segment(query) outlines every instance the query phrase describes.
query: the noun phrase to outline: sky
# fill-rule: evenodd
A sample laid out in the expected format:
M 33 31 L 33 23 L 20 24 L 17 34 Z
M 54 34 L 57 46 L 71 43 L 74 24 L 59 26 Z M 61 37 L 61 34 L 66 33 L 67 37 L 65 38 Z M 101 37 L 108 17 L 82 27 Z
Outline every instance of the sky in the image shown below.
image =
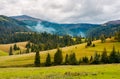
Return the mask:
M 113 20 L 119 20 L 120 18 L 120 0 L 0 0 L 0 15 L 12 16 L 21 15 L 27 15 L 41 19 L 53 22 L 62 23 L 99 23 L 97 24 L 102 23 Z

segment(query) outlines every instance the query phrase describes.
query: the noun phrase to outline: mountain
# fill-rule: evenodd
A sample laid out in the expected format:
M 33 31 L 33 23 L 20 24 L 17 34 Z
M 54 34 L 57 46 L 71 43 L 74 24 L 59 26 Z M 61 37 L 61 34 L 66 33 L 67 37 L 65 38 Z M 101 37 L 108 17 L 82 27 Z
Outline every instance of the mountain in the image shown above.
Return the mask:
M 26 24 L 25 23 L 12 18 L 6 16 L 0 15 L 0 35 L 6 33 L 10 33 L 19 32 L 23 32 L 30 31 L 27 27 L 26 29 Z
M 101 24 L 101 27 L 98 27 L 88 31 L 87 36 L 89 37 L 93 37 L 98 38 L 103 34 L 107 37 L 109 37 L 115 34 L 115 32 L 120 30 L 120 20 L 116 20 L 112 21 L 109 21 L 103 24 Z
M 25 23 L 26 25 L 27 23 L 27 27 L 33 31 L 42 32 L 54 33 L 59 35 L 63 35 L 67 34 L 72 36 L 76 36 L 80 35 L 85 36 L 87 32 L 88 31 L 94 28 L 100 27 L 100 25 L 96 24 L 81 23 L 75 24 L 61 24 L 52 22 L 46 21 L 40 19 L 34 18 L 30 16 L 24 15 L 20 15 L 22 16 L 12 16 L 12 18 L 16 19 Z
M 105 25 L 120 25 L 120 20 L 116 20 L 112 21 L 109 21 L 103 24 L 103 25 L 107 26 Z

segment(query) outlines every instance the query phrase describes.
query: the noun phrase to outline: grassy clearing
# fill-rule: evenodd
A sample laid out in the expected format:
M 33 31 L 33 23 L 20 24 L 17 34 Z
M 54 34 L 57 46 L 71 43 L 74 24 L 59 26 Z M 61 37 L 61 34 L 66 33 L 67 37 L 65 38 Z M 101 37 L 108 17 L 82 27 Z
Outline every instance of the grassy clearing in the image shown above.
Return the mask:
M 102 52 L 104 48 L 106 48 L 108 52 L 108 54 L 110 53 L 114 45 L 116 49 L 116 50 L 120 50 L 120 42 L 112 42 L 112 40 L 108 39 L 107 39 L 106 43 L 101 43 L 100 40 L 99 40 L 92 42 L 96 45 L 95 47 L 91 47 L 85 48 L 86 43 L 75 45 L 67 47 L 62 48 L 63 54 L 63 56 L 65 56 L 67 52 L 69 54 L 75 52 L 77 59 L 82 58 L 80 57 L 86 56 L 91 57 L 89 56 L 94 55 L 95 50 L 96 51 L 100 53 Z M 35 53 L 32 53 L 28 54 L 17 55 L 9 56 L 4 56 L 0 57 L 0 67 L 18 67 L 29 66 L 33 66 L 34 61 L 34 57 Z M 54 50 L 42 51 L 40 52 L 41 58 L 41 62 L 44 63 L 46 58 L 47 53 L 51 53 L 50 54 L 53 62 L 54 53 L 56 52 L 56 49 L 52 49 Z M 25 47 L 26 42 L 22 43 L 22 44 L 20 43 L 17 45 L 21 45 L 21 47 Z
M 120 79 L 120 64 L 112 64 L 110 65 L 90 65 L 74 66 L 59 66 L 49 67 L 45 67 L 33 68 L 35 67 L 29 68 L 0 68 L 0 79 Z
M 7 56 L 8 55 L 7 52 L 1 51 L 0 49 L 0 56 Z
M 0 44 L 0 50 L 7 52 L 9 52 L 10 46 L 12 46 L 12 48 L 15 43 L 11 43 L 13 44 Z M 19 42 L 15 44 L 18 44 L 16 45 L 20 47 L 20 49 L 25 49 L 25 47 L 27 43 L 28 42 Z

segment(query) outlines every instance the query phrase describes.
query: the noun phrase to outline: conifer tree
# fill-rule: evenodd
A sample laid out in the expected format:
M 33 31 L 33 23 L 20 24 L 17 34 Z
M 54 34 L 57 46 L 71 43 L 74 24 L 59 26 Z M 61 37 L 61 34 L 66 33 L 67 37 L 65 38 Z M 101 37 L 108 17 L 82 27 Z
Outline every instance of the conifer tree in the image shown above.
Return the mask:
M 95 64 L 99 64 L 100 62 L 100 56 L 101 55 L 97 54 L 97 51 L 94 56 L 93 62 L 91 63 Z
M 34 63 L 36 67 L 39 67 L 40 65 L 40 55 L 38 50 L 35 55 L 35 59 Z
M 55 65 L 59 65 L 62 64 L 63 59 L 62 52 L 58 47 L 57 51 L 54 56 L 54 63 Z
M 69 60 L 69 64 L 72 65 L 77 65 L 77 61 L 75 53 L 71 54 L 70 55 Z
M 12 46 L 10 46 L 9 53 L 9 55 L 13 55 Z
M 65 59 L 65 63 L 66 65 L 70 63 L 69 62 L 68 54 L 66 54 Z
M 50 66 L 51 64 L 51 58 L 49 53 L 48 52 L 46 59 L 46 63 L 45 64 L 46 66 Z
M 116 51 L 114 45 L 111 53 L 110 52 L 109 61 L 111 63 L 116 63 L 117 61 L 117 56 Z
M 106 48 L 104 48 L 104 50 L 101 56 L 101 62 L 104 63 L 108 63 L 108 58 Z

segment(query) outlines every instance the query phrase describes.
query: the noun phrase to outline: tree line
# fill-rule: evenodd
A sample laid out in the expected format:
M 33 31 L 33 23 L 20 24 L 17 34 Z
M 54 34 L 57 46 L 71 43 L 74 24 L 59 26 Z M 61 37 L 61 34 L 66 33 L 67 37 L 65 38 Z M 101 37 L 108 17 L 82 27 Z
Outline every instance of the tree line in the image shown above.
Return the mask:
M 78 60 L 77 61 L 76 54 L 75 53 L 67 54 L 66 53 L 65 59 L 62 54 L 62 50 L 58 48 L 55 54 L 54 55 L 54 60 L 52 63 L 51 58 L 51 57 L 49 53 L 47 55 L 45 63 L 43 63 L 42 62 L 42 66 L 44 64 L 44 66 L 48 66 L 59 65 L 73 65 L 88 64 L 101 64 L 116 63 L 120 63 L 120 55 L 119 51 L 116 51 L 114 45 L 113 48 L 109 55 L 108 54 L 108 53 L 105 47 L 103 51 L 101 54 L 100 54 L 96 52 L 95 52 L 94 56 L 88 57 L 87 56 L 83 57 Z M 38 50 L 35 55 L 35 60 L 34 65 L 38 67 L 41 66 L 40 58 L 40 54 Z

